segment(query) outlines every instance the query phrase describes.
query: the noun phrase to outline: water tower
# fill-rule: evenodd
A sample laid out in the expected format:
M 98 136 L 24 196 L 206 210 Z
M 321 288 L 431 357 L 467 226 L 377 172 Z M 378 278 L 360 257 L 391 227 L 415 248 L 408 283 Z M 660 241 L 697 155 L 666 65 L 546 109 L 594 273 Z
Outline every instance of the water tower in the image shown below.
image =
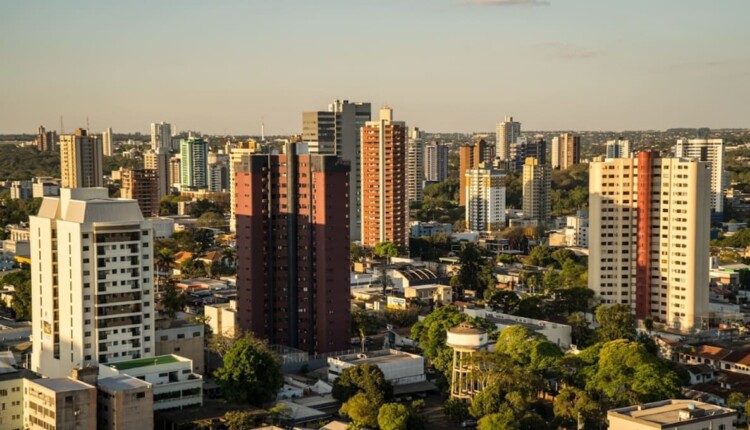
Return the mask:
M 469 400 L 483 388 L 472 376 L 473 367 L 471 361 L 472 355 L 481 350 L 486 350 L 488 343 L 487 331 L 476 327 L 472 322 L 465 322 L 447 331 L 447 345 L 453 349 L 453 364 L 451 386 L 451 397 Z

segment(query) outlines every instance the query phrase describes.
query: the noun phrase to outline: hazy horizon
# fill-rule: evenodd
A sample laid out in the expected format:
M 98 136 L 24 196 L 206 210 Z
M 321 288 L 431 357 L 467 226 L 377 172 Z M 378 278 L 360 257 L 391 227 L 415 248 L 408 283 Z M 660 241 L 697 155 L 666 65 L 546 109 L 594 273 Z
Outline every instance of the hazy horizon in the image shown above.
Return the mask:
M 302 111 L 325 110 L 334 99 L 372 102 L 374 118 L 380 105 L 391 105 L 396 119 L 434 133 L 491 132 L 504 115 L 512 115 L 527 130 L 633 131 L 707 127 L 714 128 L 750 128 L 750 50 L 744 45 L 750 38 L 750 1 L 728 0 L 719 3 L 694 0 L 631 1 L 616 5 L 594 0 L 386 0 L 375 3 L 338 1 L 242 2 L 126 2 L 77 0 L 66 2 L 4 2 L 0 4 L 0 54 L 3 89 L 0 93 L 0 134 L 35 132 L 39 125 L 58 130 L 62 114 L 67 132 L 86 125 L 87 116 L 93 133 L 112 127 L 115 132 L 148 132 L 150 122 L 173 122 L 179 130 L 197 130 L 209 134 L 259 135 L 262 120 L 268 136 L 300 133 Z

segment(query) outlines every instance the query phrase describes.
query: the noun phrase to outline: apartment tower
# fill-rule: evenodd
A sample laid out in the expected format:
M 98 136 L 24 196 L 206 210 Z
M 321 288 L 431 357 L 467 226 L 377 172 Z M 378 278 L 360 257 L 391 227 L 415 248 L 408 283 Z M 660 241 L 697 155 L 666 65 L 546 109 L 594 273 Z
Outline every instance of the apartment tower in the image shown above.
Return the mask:
M 172 149 L 172 128 L 171 124 L 162 122 L 160 123 L 151 123 L 151 147 L 154 151 L 159 148 L 167 152 Z
M 459 196 L 459 206 L 466 206 L 466 172 L 470 169 L 477 167 L 481 162 L 492 163 L 494 158 L 494 148 L 483 139 L 479 139 L 472 145 L 461 145 L 459 148 L 459 181 L 460 185 Z
M 408 211 L 406 192 L 406 126 L 404 122 L 395 122 L 392 118 L 392 110 L 386 106 L 380 109 L 380 120 L 367 122 L 362 129 L 362 228 L 361 241 L 364 246 L 373 247 L 378 243 L 387 241 L 402 247 L 408 246 L 408 235 L 407 231 Z
M 485 233 L 490 233 L 501 230 L 505 227 L 505 189 L 502 171 L 493 168 L 490 163 L 483 162 L 475 168 L 466 171 L 467 202 L 465 211 L 466 215 L 466 225 L 469 230 Z
M 349 162 L 334 155 L 297 153 L 297 144 L 288 143 L 284 154 L 273 155 L 263 154 L 247 155 L 247 170 L 236 173 L 237 213 L 237 252 L 238 264 L 237 281 L 238 295 L 237 310 L 239 327 L 267 340 L 272 344 L 280 344 L 313 353 L 340 351 L 349 348 L 350 329 L 349 270 Z
M 611 140 L 606 142 L 606 152 L 605 159 L 623 158 L 630 158 L 633 156 L 630 141 L 619 138 L 615 140 Z
M 32 347 L 31 370 L 52 377 L 66 377 L 75 368 L 152 356 L 154 350 L 153 239 L 152 224 L 144 219 L 136 201 L 109 198 L 107 188 L 62 188 L 59 197 L 44 197 L 37 216 L 30 216 L 32 300 Z
M 62 188 L 102 187 L 103 183 L 102 167 L 103 163 L 102 141 L 95 136 L 89 136 L 86 130 L 78 128 L 74 135 L 60 135 L 60 153 Z
M 208 188 L 208 144 L 204 139 L 195 137 L 190 137 L 187 139 L 182 139 L 180 143 L 181 177 L 181 189 L 186 190 L 196 190 Z
M 350 179 L 349 201 L 351 240 L 359 240 L 361 232 L 361 213 L 362 207 L 361 184 L 361 129 L 371 118 L 371 103 L 350 102 L 346 100 L 336 100 L 328 106 L 328 111 L 303 112 L 303 123 L 302 138 L 308 145 L 310 154 L 334 154 L 351 163 Z
M 260 152 L 260 147 L 256 141 L 252 139 L 246 142 L 239 142 L 235 145 L 228 148 L 229 158 L 229 167 L 228 178 L 230 198 L 230 232 L 236 232 L 236 214 L 237 202 L 236 183 L 235 178 L 237 173 L 249 171 L 250 156 Z
M 449 151 L 447 146 L 438 142 L 433 142 L 425 145 L 425 152 L 424 173 L 426 181 L 435 182 L 441 182 L 446 180 L 448 176 L 448 163 Z
M 710 169 L 710 176 L 709 180 L 710 184 L 711 199 L 710 204 L 713 216 L 720 222 L 722 214 L 724 210 L 724 190 L 729 187 L 730 183 L 728 173 L 724 169 L 725 144 L 723 139 L 678 139 L 674 149 L 674 156 L 694 159 L 698 161 L 708 162 Z
M 107 128 L 102 134 L 102 139 L 103 155 L 108 156 L 112 156 L 114 153 L 114 148 L 113 133 L 112 128 Z
M 521 135 L 521 122 L 514 122 L 512 116 L 505 116 L 504 121 L 496 125 L 496 157 L 502 161 L 508 161 L 510 158 L 510 145 L 515 142 Z
M 550 191 L 551 187 L 551 172 L 548 165 L 540 164 L 536 158 L 530 157 L 527 158 L 523 167 L 522 180 L 522 207 L 524 218 L 530 220 L 535 220 L 538 225 L 544 225 L 549 221 L 551 209 Z
M 590 168 L 589 246 L 589 286 L 605 305 L 624 304 L 631 306 L 637 319 L 641 320 L 650 317 L 671 327 L 683 331 L 701 328 L 709 311 L 709 245 L 710 169 L 707 163 L 683 158 L 661 158 L 657 152 L 640 152 L 636 158 L 620 158 L 591 163 Z
M 567 169 L 580 162 L 580 136 L 573 135 L 572 133 L 564 133 L 559 136 L 553 138 L 551 151 L 552 165 L 552 169 Z
M 148 151 L 144 153 L 144 168 L 150 170 L 154 171 L 157 178 L 158 198 L 159 200 L 170 193 L 172 186 L 171 182 L 169 161 L 170 155 L 168 150 L 157 147 L 157 149 Z
M 37 149 L 41 152 L 53 152 L 57 150 L 58 140 L 57 133 L 54 131 L 46 131 L 44 126 L 39 126 L 36 142 Z
M 408 202 L 417 201 L 422 201 L 423 197 L 423 187 L 426 176 L 426 155 L 428 150 L 424 143 L 420 129 L 412 126 L 408 131 L 406 154 L 406 170 L 407 196 Z
M 157 171 L 149 169 L 122 169 L 121 174 L 121 198 L 127 199 L 136 200 L 144 218 L 159 216 L 159 206 L 160 202 L 159 195 L 159 180 Z

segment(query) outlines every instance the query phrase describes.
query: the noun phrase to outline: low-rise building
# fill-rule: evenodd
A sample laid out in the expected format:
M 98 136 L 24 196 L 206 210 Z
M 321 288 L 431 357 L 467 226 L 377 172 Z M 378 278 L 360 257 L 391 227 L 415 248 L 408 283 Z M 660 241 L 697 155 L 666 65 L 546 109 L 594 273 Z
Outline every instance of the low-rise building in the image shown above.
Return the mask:
M 33 430 L 68 429 L 96 429 L 96 416 L 97 408 L 95 387 L 86 383 L 69 378 L 45 378 L 43 379 L 24 379 L 24 400 L 23 415 L 24 429 Z
M 212 333 L 229 337 L 234 337 L 237 325 L 237 304 L 236 300 L 231 300 L 227 303 L 221 303 L 204 306 L 204 314 L 208 320 L 208 324 L 211 329 Z
M 153 393 L 151 384 L 140 379 L 125 375 L 97 379 L 98 392 L 97 399 L 97 415 L 98 429 L 110 429 L 114 430 L 125 429 L 152 430 L 154 425 L 153 414 Z
M 719 430 L 727 430 L 736 428 L 733 423 L 737 417 L 737 411 L 719 406 L 692 400 L 666 400 L 662 401 L 609 410 L 607 416 L 610 430 L 642 430 L 665 429 L 696 430 L 710 429 Z
M 32 185 L 32 197 L 37 198 L 50 197 L 59 196 L 60 186 L 60 180 L 48 177 L 36 177 Z
M 156 327 L 155 336 L 155 350 L 157 356 L 174 354 L 192 360 L 193 366 L 193 372 L 200 374 L 204 374 L 204 325 L 200 323 L 192 323 L 182 320 L 170 320 L 169 325 L 163 328 Z
M 544 336 L 551 342 L 563 349 L 569 348 L 571 344 L 571 335 L 572 329 L 570 325 L 547 321 L 517 316 L 498 312 L 485 308 L 467 308 L 463 311 L 468 315 L 475 317 L 485 318 L 492 323 L 500 330 L 516 325 L 524 326 Z
M 164 355 L 152 357 L 99 365 L 101 378 L 123 375 L 128 375 L 150 383 L 153 388 L 153 410 L 180 409 L 190 406 L 199 406 L 203 404 L 202 388 L 203 380 L 201 376 L 192 371 L 193 365 L 191 360 L 174 355 Z
M 419 221 L 414 221 L 410 223 L 410 235 L 412 238 L 427 237 L 440 233 L 451 234 L 453 230 L 452 224 L 448 223 L 441 223 L 434 221 L 429 221 L 425 222 Z
M 452 303 L 452 289 L 449 285 L 431 284 L 425 285 L 417 285 L 404 288 L 404 298 L 408 299 L 412 298 L 419 299 L 420 301 L 437 303 L 448 304 Z
M 365 353 L 357 353 L 328 358 L 328 381 L 332 383 L 340 376 L 344 369 L 363 364 L 375 365 L 384 373 L 384 378 L 394 386 L 418 383 L 426 381 L 426 377 L 424 369 L 424 358 L 418 355 L 392 349 L 384 349 L 386 350 L 372 351 Z
M 13 354 L 9 351 L 2 351 L 0 354 L 0 428 L 12 430 L 20 430 L 24 428 L 23 421 L 23 392 L 24 378 L 36 379 L 36 375 L 24 369 L 17 368 Z

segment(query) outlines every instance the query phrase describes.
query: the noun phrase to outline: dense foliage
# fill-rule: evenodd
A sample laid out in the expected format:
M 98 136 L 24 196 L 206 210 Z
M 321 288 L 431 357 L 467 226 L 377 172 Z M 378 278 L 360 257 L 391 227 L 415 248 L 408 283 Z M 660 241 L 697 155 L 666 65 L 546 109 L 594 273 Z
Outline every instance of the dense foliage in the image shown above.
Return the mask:
M 223 356 L 224 365 L 213 373 L 217 383 L 221 386 L 226 399 L 233 402 L 252 404 L 258 406 L 275 399 L 278 391 L 283 386 L 283 379 L 278 356 L 269 349 L 266 343 L 249 334 L 245 335 L 235 341 L 227 353 Z

